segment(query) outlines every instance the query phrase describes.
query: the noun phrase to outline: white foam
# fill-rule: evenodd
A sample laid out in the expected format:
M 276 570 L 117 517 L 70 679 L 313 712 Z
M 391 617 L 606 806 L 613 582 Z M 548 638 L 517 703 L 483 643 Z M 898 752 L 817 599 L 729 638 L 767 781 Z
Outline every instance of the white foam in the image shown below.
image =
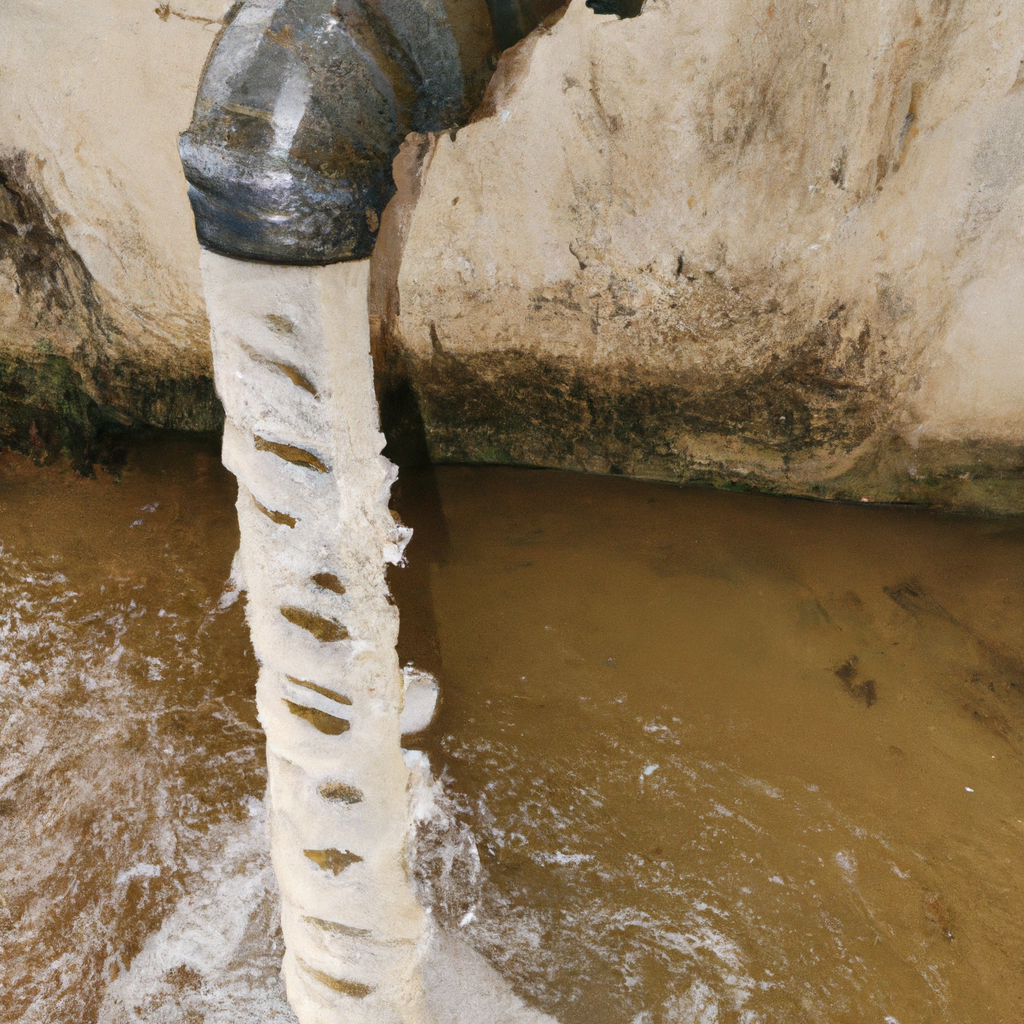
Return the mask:
M 160 865 L 147 863 L 139 863 L 128 869 L 121 872 L 117 875 L 115 884 L 120 885 L 124 884 L 134 878 L 152 878 L 159 877 L 163 870 Z
M 194 1019 L 209 1024 L 294 1024 L 295 1018 L 285 998 L 279 972 L 281 949 L 277 893 L 267 845 L 265 815 L 260 813 L 238 822 L 228 822 L 213 829 L 205 863 L 195 888 L 184 897 L 149 938 L 128 968 L 108 986 L 97 1024 L 177 1024 Z

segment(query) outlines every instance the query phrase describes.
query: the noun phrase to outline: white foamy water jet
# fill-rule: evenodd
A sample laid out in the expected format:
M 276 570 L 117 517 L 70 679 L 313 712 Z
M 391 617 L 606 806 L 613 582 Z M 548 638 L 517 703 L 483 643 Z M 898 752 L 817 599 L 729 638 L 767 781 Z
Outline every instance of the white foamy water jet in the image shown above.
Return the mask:
M 420 675 L 400 672 L 396 651 L 398 616 L 385 580 L 385 563 L 399 563 L 410 534 L 387 508 L 396 470 L 383 456 L 369 342 L 367 260 L 309 269 L 236 261 L 203 251 L 202 270 L 212 334 L 216 382 L 226 413 L 223 460 L 239 481 L 238 512 L 241 540 L 237 569 L 248 596 L 247 616 L 260 669 L 256 700 L 267 740 L 270 847 L 280 893 L 285 944 L 283 974 L 289 1000 L 302 1024 L 448 1024 L 545 1019 L 522 1006 L 484 961 L 434 927 L 414 891 L 411 862 L 417 816 L 423 818 L 424 765 L 403 758 L 401 717 L 408 687 L 418 692 L 409 702 L 410 728 L 422 728 L 430 719 L 434 693 Z
M 148 938 L 130 966 L 107 987 L 97 1024 L 175 1024 L 190 1020 L 207 1024 L 294 1024 L 296 1019 L 278 974 L 283 943 L 280 928 L 279 894 L 271 862 L 265 804 L 251 800 L 248 820 L 222 823 L 212 830 L 187 893 Z M 423 981 L 426 1005 L 432 1024 L 544 1024 L 552 1018 L 526 1007 L 494 970 L 465 941 L 436 928 L 424 962 Z M 417 858 L 418 894 L 422 900 L 466 899 L 479 894 L 480 868 L 473 835 L 457 818 L 440 782 L 432 778 L 424 755 L 409 751 L 413 819 L 420 836 Z

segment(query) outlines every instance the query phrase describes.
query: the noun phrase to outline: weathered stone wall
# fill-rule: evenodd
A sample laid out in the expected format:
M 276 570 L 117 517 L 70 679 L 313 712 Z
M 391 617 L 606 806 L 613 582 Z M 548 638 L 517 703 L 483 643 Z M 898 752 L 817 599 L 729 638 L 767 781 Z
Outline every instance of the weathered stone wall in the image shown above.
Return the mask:
M 702 479 L 805 494 L 1021 507 L 1024 444 L 1024 7 L 945 0 L 851 0 L 841 3 L 649 0 L 640 18 L 596 18 L 577 0 L 559 21 L 506 54 L 479 121 L 432 144 L 419 200 L 407 213 L 408 227 L 388 338 L 404 356 L 432 455 L 439 459 L 528 462 L 674 479 Z
M 476 121 L 456 134 L 407 146 L 401 193 L 385 217 L 374 282 L 383 407 L 395 450 L 454 460 L 523 462 L 840 497 L 939 502 L 996 509 L 1024 508 L 1024 7 L 955 0 L 850 0 L 840 3 L 649 0 L 638 18 L 599 17 L 574 0 L 562 18 L 505 55 Z M 196 245 L 175 143 L 189 117 L 203 63 L 229 5 L 225 0 L 91 0 L 58 8 L 11 0 L 0 25 L 0 77 L 10 101 L 0 107 L 0 441 L 45 450 L 124 421 L 194 429 L 218 426 Z M 449 0 L 470 75 L 480 82 L 489 42 L 476 0 Z

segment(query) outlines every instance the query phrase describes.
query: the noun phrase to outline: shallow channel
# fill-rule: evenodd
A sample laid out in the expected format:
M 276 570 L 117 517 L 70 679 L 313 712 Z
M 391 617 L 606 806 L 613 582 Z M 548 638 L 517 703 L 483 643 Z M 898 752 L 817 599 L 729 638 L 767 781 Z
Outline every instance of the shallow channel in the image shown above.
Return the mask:
M 568 1024 L 1018 1023 L 1024 1016 L 1024 519 L 975 519 L 901 509 L 841 506 L 544 471 L 441 467 L 403 474 L 393 504 L 417 533 L 391 583 L 402 614 L 401 656 L 440 678 L 444 703 L 431 731 L 416 740 L 444 782 L 443 817 L 424 831 L 419 875 L 437 918 L 469 939 L 527 999 Z M 281 950 L 263 828 L 264 754 L 252 696 L 256 671 L 229 566 L 237 543 L 233 486 L 213 441 L 171 436 L 136 446 L 119 480 L 101 472 L 93 481 L 6 455 L 0 482 L 0 1021 L 239 1024 L 293 1021 L 276 974 Z

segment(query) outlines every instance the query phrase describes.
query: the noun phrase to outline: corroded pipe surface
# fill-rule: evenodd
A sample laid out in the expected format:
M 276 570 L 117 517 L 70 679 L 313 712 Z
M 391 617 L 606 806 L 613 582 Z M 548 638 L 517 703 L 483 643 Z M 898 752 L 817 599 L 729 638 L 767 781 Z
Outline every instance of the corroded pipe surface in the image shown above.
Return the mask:
M 568 0 L 487 0 L 496 41 L 500 49 L 507 49 L 522 39 L 554 12 L 565 5 Z
M 390 165 L 408 131 L 439 131 L 455 123 L 462 109 L 464 85 L 457 47 L 440 0 L 253 0 L 241 5 L 215 45 L 200 86 L 191 125 L 180 138 L 180 152 L 202 247 L 224 255 L 284 264 L 312 265 L 366 258 L 373 249 L 381 213 L 394 191 Z

